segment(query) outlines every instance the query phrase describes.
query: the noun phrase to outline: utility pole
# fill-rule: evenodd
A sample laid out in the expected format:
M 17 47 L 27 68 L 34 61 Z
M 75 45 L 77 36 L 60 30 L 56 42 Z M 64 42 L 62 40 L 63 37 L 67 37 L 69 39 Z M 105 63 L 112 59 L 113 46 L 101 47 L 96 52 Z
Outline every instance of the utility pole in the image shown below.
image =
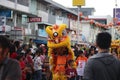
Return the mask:
M 80 29 L 79 31 L 80 26 L 79 28 L 80 24 L 80 10 L 81 6 L 78 6 L 78 15 L 77 28 L 77 43 L 79 43 L 79 33 Z
M 84 6 L 85 4 L 85 0 L 73 0 L 73 6 L 77 6 L 78 8 L 78 13 L 77 17 L 78 15 L 77 27 L 76 32 L 77 30 L 77 45 L 79 42 L 79 37 L 80 39 L 79 35 L 80 31 L 79 28 L 81 27 L 82 29 L 82 26 L 80 26 L 80 10 L 81 6 Z
M 17 25 L 17 13 L 15 12 L 14 15 L 14 30 Z M 17 0 L 15 0 L 15 10 L 17 9 Z M 16 38 L 16 29 L 15 31 L 15 40 Z
M 17 13 L 15 13 L 14 18 L 14 26 L 15 28 L 17 24 L 16 23 L 17 17 Z M 17 8 L 17 0 L 15 0 L 15 11 Z
M 112 35 L 113 39 L 112 37 L 113 41 L 115 38 L 115 31 L 114 26 L 116 26 L 117 22 L 116 11 L 117 13 L 117 8 L 118 4 L 117 6 L 117 0 L 115 0 L 115 6 L 114 15 L 114 19 L 116 20 L 113 21 L 114 25 L 112 27 Z

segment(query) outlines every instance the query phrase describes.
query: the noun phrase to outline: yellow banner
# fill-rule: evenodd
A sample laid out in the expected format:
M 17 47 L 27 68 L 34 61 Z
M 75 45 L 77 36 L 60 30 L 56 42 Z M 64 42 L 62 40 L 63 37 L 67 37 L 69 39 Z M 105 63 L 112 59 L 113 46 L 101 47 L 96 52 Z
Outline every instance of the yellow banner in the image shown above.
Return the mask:
M 73 6 L 85 6 L 85 0 L 73 0 Z

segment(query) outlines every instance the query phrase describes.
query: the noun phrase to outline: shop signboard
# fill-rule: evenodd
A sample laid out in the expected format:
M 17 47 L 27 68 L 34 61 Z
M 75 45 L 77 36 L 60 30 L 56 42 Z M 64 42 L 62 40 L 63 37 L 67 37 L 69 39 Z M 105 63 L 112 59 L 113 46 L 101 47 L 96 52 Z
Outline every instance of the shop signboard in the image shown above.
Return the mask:
M 73 6 L 85 6 L 85 0 L 73 0 Z
M 0 32 L 6 32 L 11 31 L 11 26 L 7 25 L 3 25 L 1 26 L 0 27 Z
M 0 16 L 0 25 L 6 25 L 6 17 L 4 16 Z
M 41 22 L 42 20 L 42 18 L 40 17 L 30 17 L 29 20 L 29 22 Z
M 12 11 L 10 10 L 5 10 L 1 9 L 0 12 L 0 16 L 5 16 L 7 18 L 11 18 L 12 16 Z
M 119 21 L 120 23 L 120 8 L 114 8 L 113 13 L 113 17 L 117 19 L 114 20 L 115 26 Z

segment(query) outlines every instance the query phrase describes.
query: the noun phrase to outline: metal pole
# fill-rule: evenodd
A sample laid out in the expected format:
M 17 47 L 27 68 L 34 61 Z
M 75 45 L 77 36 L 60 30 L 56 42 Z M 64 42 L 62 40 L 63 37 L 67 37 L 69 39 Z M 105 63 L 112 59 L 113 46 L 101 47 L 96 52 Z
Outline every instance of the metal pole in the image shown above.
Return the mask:
M 115 19 L 116 19 L 116 14 L 117 4 L 117 0 L 115 0 L 115 12 L 114 16 L 115 14 Z M 115 20 L 115 24 L 116 24 L 116 20 Z
M 16 25 L 17 13 L 15 13 L 14 18 L 14 27 L 16 27 Z M 17 0 L 15 0 L 15 11 L 17 8 Z
M 115 19 L 113 23 L 115 24 L 112 26 L 112 38 L 114 41 L 115 37 L 115 33 L 114 26 L 116 26 L 117 21 L 116 20 L 116 16 L 117 4 L 117 0 L 115 0 L 115 14 L 114 12 L 115 17 L 114 15 Z
M 79 25 L 80 21 L 80 10 L 81 6 L 78 6 L 78 16 L 77 29 L 77 43 L 79 43 L 79 33 L 80 23 Z
M 17 21 L 16 23 L 17 19 L 17 13 L 15 12 L 14 15 L 14 27 L 18 26 L 17 25 Z M 17 0 L 15 0 L 15 10 L 17 9 Z M 15 31 L 15 39 L 16 37 L 16 29 Z

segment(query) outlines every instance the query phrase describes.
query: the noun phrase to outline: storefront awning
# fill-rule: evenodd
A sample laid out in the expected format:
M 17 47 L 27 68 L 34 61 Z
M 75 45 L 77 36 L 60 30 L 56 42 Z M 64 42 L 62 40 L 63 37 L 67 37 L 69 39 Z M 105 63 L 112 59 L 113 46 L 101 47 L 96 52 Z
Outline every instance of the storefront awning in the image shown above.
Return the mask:
M 34 39 L 33 42 L 37 44 L 47 44 L 47 40 L 42 40 Z

